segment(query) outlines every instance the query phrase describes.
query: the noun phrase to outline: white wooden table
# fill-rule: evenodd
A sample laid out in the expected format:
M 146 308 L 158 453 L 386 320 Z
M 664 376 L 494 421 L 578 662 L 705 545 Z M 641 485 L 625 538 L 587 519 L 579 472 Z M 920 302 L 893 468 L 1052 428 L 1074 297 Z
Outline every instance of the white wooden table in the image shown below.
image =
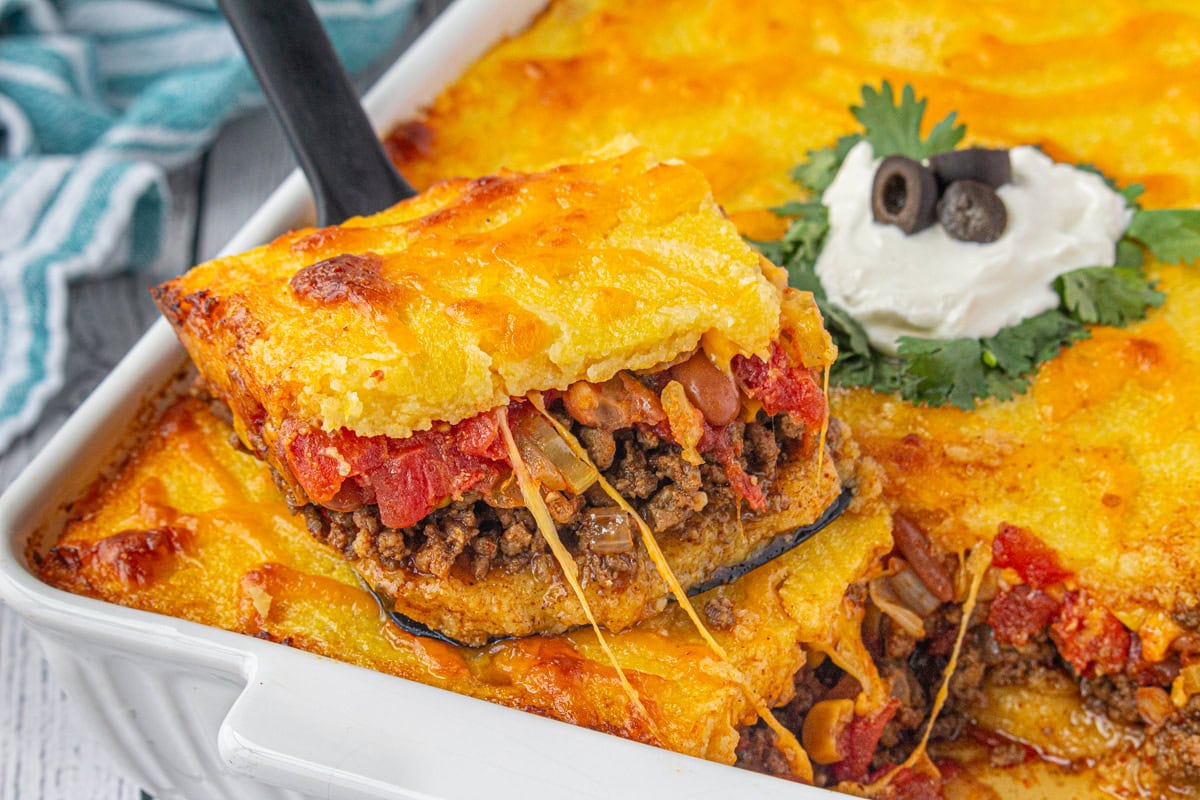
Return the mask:
M 51 402 L 37 426 L 0 455 L 0 488 L 5 488 L 158 316 L 146 288 L 214 255 L 296 164 L 270 116 L 263 110 L 230 123 L 201 161 L 170 176 L 174 206 L 168 235 L 159 261 L 148 269 L 107 279 L 78 281 L 71 286 L 69 313 L 70 343 L 67 359 L 65 387 Z M 0 800 L 143 800 L 146 796 L 135 780 L 115 770 L 103 745 L 78 717 L 19 618 L 0 605 Z M 360 89 L 374 79 L 445 6 L 448 0 L 423 0 L 404 38 L 371 74 L 357 79 Z

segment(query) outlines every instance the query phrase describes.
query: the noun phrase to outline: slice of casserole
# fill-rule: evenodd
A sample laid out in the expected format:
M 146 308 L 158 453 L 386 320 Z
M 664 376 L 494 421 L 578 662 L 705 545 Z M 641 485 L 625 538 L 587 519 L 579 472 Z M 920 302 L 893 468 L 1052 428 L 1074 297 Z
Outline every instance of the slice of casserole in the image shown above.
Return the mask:
M 72 505 L 73 516 L 54 547 L 38 559 L 38 574 L 49 583 L 69 591 L 255 636 L 437 687 L 720 762 L 735 763 L 740 739 L 758 716 L 747 695 L 719 664 L 677 604 L 633 629 L 607 637 L 647 713 L 635 707 L 591 629 L 578 629 L 562 635 L 514 638 L 483 648 L 462 648 L 400 630 L 381 614 L 348 565 L 309 535 L 301 518 L 290 513 L 266 466 L 229 442 L 232 432 L 216 404 L 185 396 L 169 404 L 160 418 L 143 427 L 144 438 L 129 449 L 120 467 Z M 886 511 L 867 501 L 861 511 L 849 511 L 818 536 L 754 572 L 693 600 L 733 666 L 747 676 L 752 692 L 774 706 L 793 697 L 793 676 L 803 667 L 808 646 L 846 653 L 862 647 L 853 631 L 836 623 L 846 590 L 891 543 Z
M 820 374 L 835 355 L 810 295 L 785 288 L 785 277 L 748 247 L 719 209 L 700 171 L 680 162 L 655 162 L 644 149 L 624 143 L 587 161 L 532 173 L 447 181 L 383 213 L 324 230 L 301 230 L 245 254 L 207 262 L 154 292 L 215 396 L 229 406 L 241 441 L 273 468 L 314 535 L 339 550 L 398 613 L 462 642 L 567 629 L 587 622 L 590 606 L 600 624 L 618 631 L 661 610 L 667 594 L 663 558 L 686 590 L 750 556 L 779 534 L 816 521 L 841 491 L 837 474 L 822 445 L 828 412 Z

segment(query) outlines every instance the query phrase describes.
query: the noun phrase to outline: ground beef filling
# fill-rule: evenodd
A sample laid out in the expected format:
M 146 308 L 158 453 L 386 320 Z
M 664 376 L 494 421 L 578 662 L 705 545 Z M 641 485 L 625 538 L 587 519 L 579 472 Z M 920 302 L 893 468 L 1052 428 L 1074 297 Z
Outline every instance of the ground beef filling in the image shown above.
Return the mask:
M 493 570 L 554 570 L 554 562 L 530 512 L 523 507 L 501 508 L 491 506 L 477 495 L 471 494 L 431 513 L 418 524 L 404 529 L 385 528 L 379 521 L 377 505 L 367 506 L 352 512 L 336 512 L 311 504 L 299 506 L 311 534 L 351 558 L 375 558 L 388 568 L 408 568 L 444 579 L 452 569 L 461 569 L 480 580 Z M 722 466 L 709 461 L 697 466 L 682 459 L 680 448 L 645 430 L 610 431 L 586 427 L 562 413 L 557 418 L 576 435 L 606 479 L 630 502 L 657 535 L 700 540 L 716 521 L 742 511 Z M 605 588 L 619 588 L 639 570 L 637 535 L 631 521 L 616 513 L 612 499 L 596 484 L 581 496 L 550 492 L 545 500 L 563 541 L 579 563 L 585 580 Z M 787 454 L 802 447 L 806 429 L 783 414 L 773 418 L 760 413 L 754 422 L 730 424 L 734 440 L 741 440 L 740 461 L 745 472 L 754 477 L 768 498 L 765 514 L 785 508 L 788 500 L 769 491 Z M 614 517 L 628 531 L 612 530 Z
M 932 741 L 951 741 L 969 735 L 987 742 L 991 766 L 1004 767 L 1023 763 L 1032 751 L 1024 745 L 975 728 L 968 709 L 981 705 L 984 682 L 999 686 L 1024 686 L 1036 681 L 1040 672 L 1077 682 L 1086 708 L 1143 733 L 1143 751 L 1159 782 L 1174 786 L 1200 786 L 1200 696 L 1193 696 L 1180 710 L 1166 702 L 1164 719 L 1148 719 L 1144 708 L 1147 694 L 1165 699 L 1178 668 L 1178 654 L 1173 654 L 1160 664 L 1149 665 L 1133 657 L 1124 673 L 1080 679 L 1064 660 L 1045 628 L 1022 645 L 1000 644 L 987 621 L 990 603 L 984 600 L 975 608 L 950 686 L 949 697 L 934 726 Z M 868 609 L 863 631 L 863 641 L 899 706 L 881 733 L 866 775 L 875 775 L 907 758 L 922 736 L 962 619 L 961 605 L 944 603 L 925 620 L 926 638 L 918 640 L 906 634 L 887 617 Z M 807 712 L 821 700 L 855 697 L 861 688 L 856 680 L 825 658 L 815 668 L 807 664 L 794 678 L 794 698 L 775 714 L 787 727 L 800 735 Z M 774 735 L 760 723 L 741 730 L 737 766 L 768 774 L 787 776 L 787 764 L 774 745 Z M 815 764 L 815 782 L 823 787 L 838 782 L 833 767 Z M 861 598 L 861 587 L 850 587 Z

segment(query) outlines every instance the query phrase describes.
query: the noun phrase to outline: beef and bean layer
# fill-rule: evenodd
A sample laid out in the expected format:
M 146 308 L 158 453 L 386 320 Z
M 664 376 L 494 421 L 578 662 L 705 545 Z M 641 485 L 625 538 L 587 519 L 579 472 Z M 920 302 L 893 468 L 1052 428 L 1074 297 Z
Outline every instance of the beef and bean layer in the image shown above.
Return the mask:
M 311 504 L 300 506 L 311 534 L 352 558 L 378 558 L 387 568 L 405 567 L 443 578 L 455 567 L 480 580 L 493 570 L 555 569 L 531 513 L 518 502 L 507 508 L 489 504 L 495 497 L 470 494 L 431 513 L 418 524 L 401 530 L 382 527 L 376 506 L 367 506 L 353 512 L 336 512 Z M 656 534 L 699 540 L 725 524 L 735 514 L 746 513 L 745 503 L 739 503 L 722 466 L 710 460 L 696 466 L 683 459 L 680 447 L 663 440 L 649 430 L 629 429 L 614 432 L 582 425 L 563 412 L 555 417 L 578 438 L 603 476 L 629 501 Z M 544 498 L 562 539 L 579 563 L 584 579 L 605 588 L 618 588 L 638 571 L 638 534 L 633 522 L 597 484 L 580 495 L 552 492 Z M 804 446 L 805 427 L 782 414 L 772 418 L 760 413 L 753 423 L 731 422 L 731 438 L 743 469 L 767 495 L 766 513 L 787 507 L 788 498 L 769 491 L 787 454 Z
M 934 724 L 931 742 L 971 738 L 986 745 L 992 767 L 1017 765 L 1036 755 L 1028 746 L 976 727 L 971 712 L 985 705 L 984 687 L 1078 685 L 1083 706 L 1131 732 L 1157 786 L 1200 787 L 1200 695 L 1193 695 L 1179 708 L 1170 695 L 1173 680 L 1185 665 L 1199 663 L 1200 615 L 1195 608 L 1181 608 L 1172 616 L 1186 631 L 1161 662 L 1144 661 L 1136 634 L 1129 633 L 1129 647 L 1118 668 L 1110 667 L 1102 674 L 1092 668 L 1078 672 L 1047 625 L 1029 625 L 1029 636 L 1011 642 L 993 626 L 992 606 L 1004 591 L 998 590 L 991 574 L 970 619 L 946 703 Z M 877 606 L 865 585 L 850 586 L 848 597 L 865 608 L 862 639 L 890 693 L 890 705 L 874 719 L 856 717 L 846 726 L 826 731 L 848 755 L 843 761 L 815 766 L 817 785 L 873 779 L 907 758 L 922 737 L 962 622 L 962 604 L 937 600 L 936 592 L 955 577 L 956 561 L 937 558 L 918 528 L 898 520 L 896 550 L 886 559 L 894 568 L 898 559 L 917 557 L 906 565 L 922 577 L 923 590 L 907 593 L 907 599 L 928 604 L 920 609 L 924 636 L 915 636 Z M 855 698 L 861 689 L 857 679 L 818 655 L 795 676 L 793 699 L 775 713 L 783 724 L 801 736 L 809 713 L 823 701 Z M 770 732 L 762 723 L 742 729 L 737 765 L 759 772 L 787 777 L 789 769 Z M 904 800 L 942 796 L 940 789 L 902 780 L 888 796 Z

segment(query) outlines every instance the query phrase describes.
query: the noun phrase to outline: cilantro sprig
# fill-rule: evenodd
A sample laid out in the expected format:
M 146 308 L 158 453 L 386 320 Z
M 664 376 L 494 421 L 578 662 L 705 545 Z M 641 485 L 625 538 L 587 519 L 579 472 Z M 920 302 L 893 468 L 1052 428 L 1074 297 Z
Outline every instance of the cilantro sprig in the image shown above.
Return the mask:
M 811 197 L 771 209 L 792 220 L 781 240 L 759 242 L 751 240 L 771 261 L 788 269 L 790 285 L 813 293 L 840 353 L 830 377 L 838 385 L 869 387 L 882 392 L 894 392 L 913 403 L 940 406 L 949 403 L 969 411 L 981 398 L 1009 399 L 1024 392 L 1035 369 L 1073 343 L 1089 336 L 1087 324 L 1126 325 L 1145 318 L 1148 308 L 1160 306 L 1166 298 L 1142 272 L 1145 250 L 1163 263 L 1189 263 L 1200 259 L 1200 210 L 1146 210 L 1140 207 L 1141 184 L 1121 187 L 1090 164 L 1078 166 L 1101 175 L 1135 213 L 1118 247 L 1115 267 L 1085 267 L 1060 275 L 1053 284 L 1060 300 L 1058 307 L 1024 320 L 985 339 L 958 338 L 946 340 L 900 337 L 897 357 L 873 349 L 862 326 L 849 313 L 829 301 L 814 268 L 829 230 L 828 211 L 818 198 L 832 182 L 850 150 L 863 139 L 871 143 L 876 158 L 898 153 L 918 160 L 956 147 L 965 137 L 966 129 L 951 112 L 922 135 L 927 100 L 917 100 L 912 86 L 904 85 L 898 103 L 891 84 L 885 80 L 879 89 L 864 85 L 861 105 L 850 109 L 864 130 L 838 138 L 832 146 L 811 150 L 790 175 Z

